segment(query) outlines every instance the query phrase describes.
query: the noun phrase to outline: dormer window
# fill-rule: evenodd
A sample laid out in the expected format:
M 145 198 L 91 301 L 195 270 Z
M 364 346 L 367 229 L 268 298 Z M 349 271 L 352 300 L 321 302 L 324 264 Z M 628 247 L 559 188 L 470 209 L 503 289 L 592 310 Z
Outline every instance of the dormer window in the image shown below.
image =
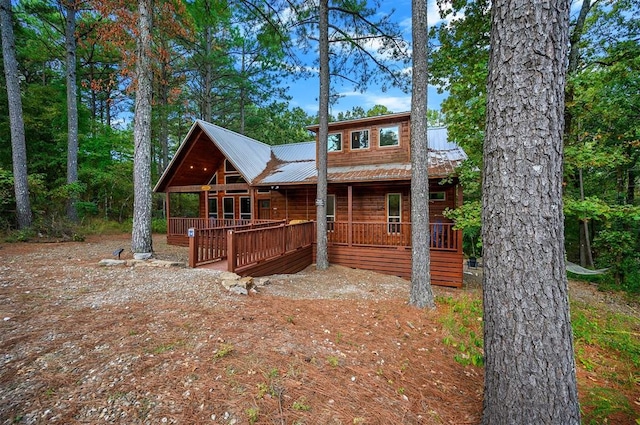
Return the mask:
M 379 133 L 379 147 L 388 147 L 399 146 L 399 128 L 396 124 L 396 126 L 386 127 L 380 128 Z
M 334 152 L 341 151 L 342 149 L 342 134 L 340 133 L 333 133 L 328 135 L 327 150 L 329 152 Z
M 369 130 L 360 130 L 356 131 L 351 131 L 351 150 L 368 149 L 369 147 Z

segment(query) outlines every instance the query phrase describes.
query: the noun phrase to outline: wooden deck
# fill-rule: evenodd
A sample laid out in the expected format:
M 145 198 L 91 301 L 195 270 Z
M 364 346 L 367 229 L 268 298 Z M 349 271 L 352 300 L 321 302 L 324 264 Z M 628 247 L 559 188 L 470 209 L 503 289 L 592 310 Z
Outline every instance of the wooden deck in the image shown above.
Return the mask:
M 247 224 L 237 223 L 233 225 L 216 228 L 194 229 L 192 237 L 187 238 L 190 248 L 189 267 L 225 268 L 242 276 L 261 276 L 279 273 L 294 273 L 303 269 L 315 261 L 315 223 L 285 224 L 281 222 L 261 223 L 253 228 Z M 354 223 L 330 222 L 328 236 L 328 254 L 330 263 L 388 274 L 411 279 L 412 258 L 410 223 Z M 451 223 L 432 223 L 429 241 L 431 281 L 435 285 L 454 287 L 461 287 L 463 278 L 463 261 L 461 232 L 454 230 Z

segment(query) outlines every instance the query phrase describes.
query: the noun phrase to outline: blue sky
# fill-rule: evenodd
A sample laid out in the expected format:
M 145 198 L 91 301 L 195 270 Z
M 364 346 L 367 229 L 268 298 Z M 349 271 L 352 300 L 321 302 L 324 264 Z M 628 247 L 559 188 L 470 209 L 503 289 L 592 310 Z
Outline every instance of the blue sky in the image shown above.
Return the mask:
M 355 106 L 361 106 L 365 111 L 377 104 L 383 105 L 394 112 L 410 111 L 411 98 L 410 93 L 403 93 L 400 89 L 390 88 L 384 93 L 379 85 L 372 85 L 364 92 L 354 91 L 352 85 L 344 84 L 337 80 L 331 80 L 332 88 L 338 91 L 342 96 L 336 105 L 332 105 L 330 113 L 334 115 L 350 110 Z M 293 107 L 300 107 L 311 115 L 316 115 L 318 108 L 319 81 L 317 77 L 291 83 L 289 93 L 293 98 L 289 104 Z M 384 2 L 383 10 L 386 6 L 390 9 L 380 11 L 388 13 L 392 7 L 396 9 L 392 16 L 392 20 L 398 23 L 404 34 L 407 41 L 411 42 L 411 0 L 396 0 L 392 2 Z M 438 94 L 435 87 L 430 87 L 428 93 L 428 103 L 429 109 L 440 110 L 440 105 L 446 94 Z M 427 0 L 429 8 L 428 17 L 430 26 L 441 21 L 439 17 L 436 0 Z
M 332 87 L 344 96 L 336 104 L 332 106 L 330 112 L 333 115 L 350 110 L 355 106 L 361 106 L 365 111 L 377 104 L 383 105 L 394 112 L 410 111 L 411 93 L 404 93 L 400 90 L 392 88 L 383 93 L 380 86 L 370 86 L 365 93 L 355 92 L 352 86 L 346 85 L 341 85 L 339 81 L 331 80 Z M 302 107 L 309 115 L 316 115 L 318 108 L 319 81 L 317 77 L 304 81 L 299 81 L 291 84 L 289 94 L 294 98 L 290 103 L 292 107 Z M 396 0 L 392 1 L 383 1 L 381 13 L 388 13 L 392 8 L 396 9 L 391 18 L 399 24 L 404 34 L 405 40 L 411 42 L 411 0 Z M 440 110 L 441 103 L 446 98 L 447 93 L 438 94 L 436 87 L 429 87 L 428 94 L 428 109 Z M 440 17 L 436 0 L 427 0 L 428 8 L 428 17 L 429 27 L 443 21 Z M 583 0 L 571 0 L 571 18 L 576 19 Z M 462 17 L 458 13 L 458 18 Z

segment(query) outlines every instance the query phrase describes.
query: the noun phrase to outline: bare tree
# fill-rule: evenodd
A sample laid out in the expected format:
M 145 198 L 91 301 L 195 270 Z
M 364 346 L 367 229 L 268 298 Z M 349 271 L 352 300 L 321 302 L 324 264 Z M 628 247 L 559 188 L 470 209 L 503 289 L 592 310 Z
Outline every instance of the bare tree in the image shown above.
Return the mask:
M 151 48 L 151 33 L 152 17 L 151 0 L 138 0 L 138 33 L 136 39 L 137 50 L 136 71 L 136 81 L 137 87 L 135 99 L 134 124 L 134 200 L 132 242 L 132 252 L 137 253 L 152 253 L 152 245 L 151 216 L 152 202 L 151 173 L 151 111 L 152 89 L 152 73 L 150 56 Z
M 568 46 L 569 1 L 519 2 L 497 0 L 492 3 L 491 48 L 487 89 L 487 120 L 484 150 L 483 196 L 484 291 L 485 379 L 483 424 L 580 424 L 565 266 L 562 182 L 564 92 Z
M 411 281 L 410 304 L 421 308 L 425 307 L 434 308 L 435 304 L 430 282 L 430 263 L 429 240 L 430 236 L 429 221 L 429 199 L 427 124 L 427 100 L 428 70 L 427 57 L 428 53 L 427 5 L 425 1 L 412 0 L 412 23 L 413 57 L 411 115 L 411 167 L 412 172 L 411 189 L 412 274 Z
M 11 0 L 0 0 L 0 24 L 2 39 L 2 48 L 8 100 L 11 138 L 14 185 L 18 226 L 22 229 L 30 227 L 32 222 L 32 214 L 29 196 L 27 165 L 27 158 L 23 114 L 18 72 L 18 65 L 16 57 L 15 40 L 12 23 Z

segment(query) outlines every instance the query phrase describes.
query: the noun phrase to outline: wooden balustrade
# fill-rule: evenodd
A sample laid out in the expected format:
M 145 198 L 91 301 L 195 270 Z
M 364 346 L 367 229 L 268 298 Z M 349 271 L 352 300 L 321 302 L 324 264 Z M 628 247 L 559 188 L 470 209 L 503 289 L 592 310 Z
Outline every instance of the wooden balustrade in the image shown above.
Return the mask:
M 315 227 L 313 222 L 302 223 L 259 228 L 247 230 L 236 230 L 227 232 L 228 244 L 228 269 L 232 271 L 252 264 L 279 257 L 303 247 L 311 246 L 314 240 L 315 232 Z
M 169 218 L 167 233 L 169 235 L 177 235 L 182 236 L 187 235 L 188 229 L 192 228 L 196 229 L 215 228 L 230 228 L 251 225 L 255 227 L 270 226 L 279 223 L 284 223 L 284 220 L 262 220 L 240 219 L 227 219 L 205 218 Z
M 386 246 L 411 247 L 411 223 L 381 222 L 328 222 L 328 243 L 352 246 L 374 246 L 379 247 Z M 458 251 L 459 241 L 458 231 L 453 229 L 453 223 L 430 223 L 430 248 L 435 250 Z

